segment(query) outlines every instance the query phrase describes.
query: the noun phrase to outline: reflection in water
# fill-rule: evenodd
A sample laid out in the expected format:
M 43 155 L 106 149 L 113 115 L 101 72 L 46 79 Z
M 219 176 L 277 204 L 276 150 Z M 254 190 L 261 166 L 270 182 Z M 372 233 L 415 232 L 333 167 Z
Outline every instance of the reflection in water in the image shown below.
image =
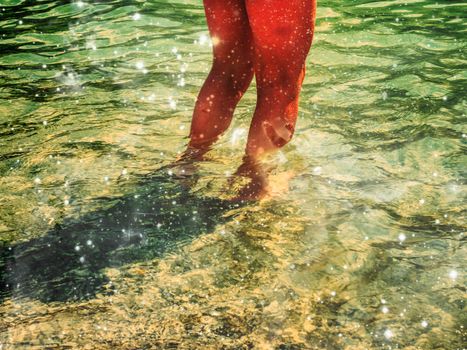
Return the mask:
M 299 123 L 292 143 L 266 161 L 264 181 L 273 198 L 242 203 L 230 200 L 250 184 L 255 171 L 235 173 L 242 163 L 244 142 L 254 106 L 254 88 L 244 96 L 228 133 L 193 166 L 171 167 L 185 149 L 194 100 L 211 64 L 211 51 L 201 3 L 194 0 L 85 2 L 8 0 L 0 3 L 0 278 L 2 300 L 0 306 L 0 347 L 17 349 L 35 347 L 125 349 L 145 348 L 214 349 L 463 349 L 466 342 L 465 319 L 465 57 L 463 3 L 440 1 L 320 1 L 316 34 L 301 97 Z

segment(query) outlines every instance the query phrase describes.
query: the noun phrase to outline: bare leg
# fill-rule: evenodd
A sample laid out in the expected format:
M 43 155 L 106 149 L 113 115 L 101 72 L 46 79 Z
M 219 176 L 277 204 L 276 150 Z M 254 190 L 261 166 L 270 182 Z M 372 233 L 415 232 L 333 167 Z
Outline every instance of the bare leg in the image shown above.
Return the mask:
M 293 135 L 298 112 L 298 99 L 305 72 L 305 61 L 311 45 L 313 35 L 316 4 L 315 0 L 245 0 L 255 48 L 255 68 L 258 101 L 248 136 L 246 155 L 255 158 L 264 153 L 270 152 L 283 146 L 290 141 Z
M 204 0 L 205 11 L 208 25 L 213 44 L 213 66 L 200 92 L 196 103 L 191 126 L 189 149 L 203 150 L 209 147 L 230 125 L 234 110 L 237 104 L 250 84 L 254 73 L 253 64 L 254 51 L 250 28 L 246 11 L 244 0 Z
M 246 176 L 251 179 L 250 183 L 240 191 L 237 199 L 257 199 L 268 195 L 268 188 L 267 175 L 258 158 L 263 154 L 271 152 L 283 146 L 290 141 L 294 133 L 298 110 L 299 95 L 305 72 L 305 62 L 313 37 L 316 5 L 316 0 L 245 0 L 255 48 L 255 70 L 257 86 L 257 105 L 249 132 L 244 161 L 237 171 L 238 175 Z

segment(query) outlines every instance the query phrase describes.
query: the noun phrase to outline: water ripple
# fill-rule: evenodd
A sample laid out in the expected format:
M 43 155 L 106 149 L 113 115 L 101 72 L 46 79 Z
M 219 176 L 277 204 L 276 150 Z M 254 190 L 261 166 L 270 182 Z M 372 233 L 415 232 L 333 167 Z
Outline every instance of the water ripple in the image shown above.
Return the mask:
M 211 49 L 201 3 L 195 0 L 111 1 L 106 2 L 3 0 L 0 5 L 0 269 L 1 297 L 0 343 L 13 347 L 22 346 L 83 348 L 92 344 L 99 348 L 214 348 L 341 349 L 372 348 L 460 349 L 465 343 L 465 207 L 466 95 L 465 18 L 460 15 L 466 4 L 444 0 L 343 1 L 327 0 L 319 2 L 317 28 L 301 97 L 300 116 L 293 142 L 267 161 L 273 200 L 236 206 L 227 200 L 246 179 L 231 177 L 241 160 L 246 135 L 255 101 L 255 90 L 249 90 L 240 104 L 231 128 L 204 160 L 178 174 L 168 166 L 185 148 L 195 97 L 211 65 Z

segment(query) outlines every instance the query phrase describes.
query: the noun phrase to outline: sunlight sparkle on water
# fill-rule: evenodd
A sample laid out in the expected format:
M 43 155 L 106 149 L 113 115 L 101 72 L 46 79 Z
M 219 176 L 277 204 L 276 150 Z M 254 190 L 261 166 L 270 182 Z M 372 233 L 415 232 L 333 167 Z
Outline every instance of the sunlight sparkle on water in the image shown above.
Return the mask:
M 246 130 L 242 128 L 235 128 L 233 132 L 231 138 L 231 143 L 234 147 L 241 138 L 241 136 L 245 134 Z
M 203 45 L 207 43 L 208 41 L 208 36 L 204 34 L 200 35 L 200 36 L 198 41 L 200 45 Z
M 0 169 L 2 173 L 0 209 L 2 239 L 9 240 L 2 267 L 12 288 L 21 282 L 26 299 L 14 287 L 0 310 L 6 313 L 8 346 L 51 346 L 141 348 L 156 341 L 161 349 L 177 343 L 188 348 L 248 347 L 252 339 L 272 349 L 349 347 L 376 350 L 453 348 L 462 349 L 463 266 L 463 149 L 467 140 L 462 90 L 462 21 L 458 18 L 461 5 L 430 7 L 427 1 L 360 1 L 357 6 L 331 1 L 318 9 L 318 35 L 310 51 L 300 102 L 296 134 L 291 142 L 257 163 L 245 176 L 236 176 L 258 99 L 254 80 L 236 110 L 233 124 L 205 156 L 188 165 L 176 163 L 186 149 L 194 106 L 213 61 L 211 46 L 221 49 L 229 37 L 209 34 L 202 1 L 174 0 L 159 10 L 147 2 L 126 4 L 72 0 L 62 7 L 46 0 L 38 6 L 23 0 L 8 0 L 0 8 L 6 27 L 1 37 L 8 48 L 0 58 L 5 80 L 0 108 L 7 118 L 0 129 Z M 240 51 L 246 43 L 239 40 L 227 53 L 236 63 L 246 58 Z M 222 91 L 214 90 L 208 100 L 225 108 Z M 285 53 L 290 64 L 301 50 L 294 44 Z M 235 11 L 225 21 L 233 25 L 240 19 Z M 268 41 L 265 53 L 274 55 L 274 44 Z M 266 200 L 248 200 L 261 190 Z M 150 322 L 156 309 L 158 322 Z M 279 38 L 290 30 L 281 28 Z M 274 100 L 265 107 L 272 111 Z
M 313 168 L 313 175 L 321 175 L 322 173 L 322 167 L 318 166 L 317 166 Z

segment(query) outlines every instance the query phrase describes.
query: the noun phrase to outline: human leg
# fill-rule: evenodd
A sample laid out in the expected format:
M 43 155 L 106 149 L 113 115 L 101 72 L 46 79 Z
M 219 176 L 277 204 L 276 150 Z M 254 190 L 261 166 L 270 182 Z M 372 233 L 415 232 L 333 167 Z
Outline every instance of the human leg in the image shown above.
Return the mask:
M 295 129 L 295 125 L 298 112 L 298 99 L 305 72 L 305 61 L 310 48 L 313 36 L 316 5 L 316 0 L 245 0 L 250 25 L 255 49 L 254 66 L 256 76 L 258 101 L 248 136 L 246 151 L 248 157 L 255 157 L 281 147 L 291 140 Z
M 195 106 L 191 127 L 189 148 L 199 149 L 209 147 L 229 126 L 233 115 L 234 109 L 248 87 L 254 74 L 253 63 L 253 44 L 247 15 L 244 0 L 204 0 L 204 4 L 208 26 L 213 43 L 213 64 L 210 72 L 198 96 Z

